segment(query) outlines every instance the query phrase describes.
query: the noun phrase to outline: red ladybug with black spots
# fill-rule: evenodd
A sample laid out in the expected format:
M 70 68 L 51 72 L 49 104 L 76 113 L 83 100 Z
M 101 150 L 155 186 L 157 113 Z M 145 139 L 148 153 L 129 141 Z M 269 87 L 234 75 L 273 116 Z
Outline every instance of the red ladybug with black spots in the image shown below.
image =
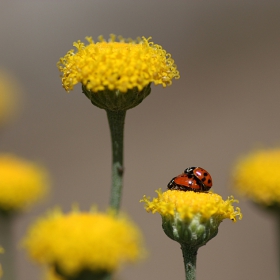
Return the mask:
M 181 174 L 175 177 L 168 183 L 167 188 L 171 190 L 191 191 L 200 192 L 205 192 L 209 191 L 212 186 L 212 178 L 210 174 L 204 169 L 200 167 L 190 167 L 186 169 L 185 169 L 184 173 Z

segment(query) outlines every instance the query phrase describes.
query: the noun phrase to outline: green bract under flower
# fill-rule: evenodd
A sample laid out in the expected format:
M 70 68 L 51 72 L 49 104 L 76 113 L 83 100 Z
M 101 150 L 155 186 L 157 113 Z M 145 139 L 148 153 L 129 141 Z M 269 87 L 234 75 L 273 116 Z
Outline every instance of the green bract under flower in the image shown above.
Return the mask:
M 38 220 L 31 228 L 24 242 L 24 244 L 32 258 L 39 263 L 48 265 L 51 267 L 55 266 L 57 270 L 61 275 L 74 277 L 76 275 L 85 275 L 111 273 L 119 268 L 123 263 L 130 262 L 134 262 L 140 259 L 143 255 L 142 238 L 137 228 L 127 218 L 110 214 L 94 212 L 85 212 L 73 211 L 68 214 L 64 214 L 57 210 L 45 217 Z
M 279 147 L 274 149 L 263 149 L 254 151 L 248 155 L 244 156 L 238 160 L 233 169 L 232 176 L 232 184 L 237 191 L 241 194 L 249 198 L 255 202 L 265 206 L 271 206 L 280 205 L 280 151 Z
M 151 83 L 160 84 L 164 86 L 171 85 L 173 78 L 178 79 L 179 73 L 170 54 L 165 51 L 160 45 L 155 44 L 148 38 L 143 37 L 135 41 L 123 38 L 119 36 L 119 41 L 116 41 L 116 36 L 113 34 L 108 42 L 101 37 L 99 38 L 99 42 L 94 42 L 91 37 L 87 37 L 89 44 L 86 45 L 80 41 L 75 42 L 74 45 L 78 51 L 70 50 L 58 63 L 59 70 L 62 74 L 62 84 L 66 91 L 72 90 L 74 85 L 81 83 L 91 92 L 95 92 L 107 90 L 112 91 L 117 90 L 124 93 L 135 88 L 140 92 Z
M 129 90 L 124 94 L 117 90 L 113 91 L 106 89 L 102 91 L 94 92 L 87 90 L 86 86 L 82 86 L 83 93 L 90 99 L 92 104 L 102 109 L 113 111 L 125 111 L 134 107 L 138 105 L 150 94 L 151 90 L 150 83 L 140 91 L 136 88 Z
M 67 280 L 61 276 L 57 274 L 54 268 L 48 268 L 48 270 L 46 272 L 45 276 L 43 280 Z
M 158 212 L 162 217 L 162 225 L 165 232 L 170 238 L 182 244 L 188 244 L 191 246 L 198 247 L 204 245 L 217 234 L 219 224 L 225 219 L 230 219 L 235 222 L 237 217 L 242 218 L 242 215 L 238 207 L 234 208 L 233 203 L 238 201 L 231 197 L 224 201 L 220 195 L 211 192 L 207 193 L 202 193 L 190 191 L 169 190 L 165 192 L 159 190 L 157 191 L 158 197 L 151 200 L 145 196 L 141 201 L 145 203 L 145 209 L 149 212 L 155 213 Z

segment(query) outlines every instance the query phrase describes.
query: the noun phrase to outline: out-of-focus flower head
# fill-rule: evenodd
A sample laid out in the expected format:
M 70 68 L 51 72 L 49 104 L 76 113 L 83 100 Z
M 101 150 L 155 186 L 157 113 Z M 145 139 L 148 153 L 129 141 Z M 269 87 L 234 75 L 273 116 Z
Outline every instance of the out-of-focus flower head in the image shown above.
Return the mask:
M 167 236 L 181 244 L 188 244 L 189 246 L 198 247 L 204 245 L 218 233 L 218 227 L 224 219 L 230 219 L 235 222 L 237 217 L 242 218 L 242 215 L 238 207 L 234 208 L 233 203 L 238 201 L 231 197 L 224 201 L 221 196 L 212 192 L 205 193 L 203 192 L 199 192 L 175 190 L 168 190 L 164 192 L 157 190 L 158 197 L 151 199 L 145 196 L 141 201 L 145 203 L 145 211 L 154 213 L 158 212 L 162 218 L 162 227 Z
M 21 91 L 22 91 L 17 80 L 10 74 L 6 71 L 2 69 L 0 69 L 0 127 L 6 123 L 6 122 L 14 117 L 17 111 L 19 103 L 20 95 Z
M 121 215 L 116 216 L 112 213 L 107 214 L 98 212 L 81 212 L 77 209 L 67 214 L 63 214 L 60 210 L 57 209 L 45 217 L 38 220 L 30 229 L 24 241 L 24 245 L 28 251 L 31 258 L 41 264 L 49 265 L 51 267 L 55 266 L 56 272 L 68 279 L 70 276 L 78 279 L 83 275 L 89 276 L 110 274 L 119 269 L 122 264 L 129 262 L 135 262 L 142 258 L 144 252 L 141 234 L 135 225 L 125 217 Z
M 125 39 L 119 36 L 117 41 L 116 35 L 111 35 L 110 40 L 106 41 L 101 35 L 98 42 L 94 42 L 90 36 L 86 38 L 90 44 L 86 45 L 80 41 L 75 42 L 74 45 L 78 50 L 70 50 L 65 56 L 61 58 L 57 65 L 62 75 L 62 84 L 66 91 L 72 90 L 74 85 L 81 83 L 84 93 L 95 106 L 113 111 L 120 110 L 126 110 L 136 106 L 143 101 L 144 98 L 149 95 L 151 90 L 150 86 L 152 82 L 156 85 L 161 84 L 165 87 L 172 84 L 172 78 L 178 79 L 180 77 L 176 66 L 170 54 L 165 51 L 161 46 L 153 43 L 150 38 L 141 37 L 136 40 L 129 39 Z
M 35 163 L 18 157 L 10 154 L 0 154 L 0 211 L 5 213 L 21 211 L 35 203 L 45 195 L 48 189 L 49 185 L 49 176 L 46 170 L 41 166 Z
M 280 206 L 280 148 L 273 148 L 269 149 L 258 149 L 238 159 L 233 168 L 232 175 L 232 186 L 241 194 L 255 202 L 264 206 Z

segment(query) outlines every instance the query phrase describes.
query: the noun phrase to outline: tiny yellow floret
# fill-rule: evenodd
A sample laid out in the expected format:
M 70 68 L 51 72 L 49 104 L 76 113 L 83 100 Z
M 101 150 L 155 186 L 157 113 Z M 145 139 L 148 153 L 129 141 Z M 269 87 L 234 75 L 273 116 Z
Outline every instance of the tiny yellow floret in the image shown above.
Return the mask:
M 233 169 L 232 176 L 232 184 L 235 189 L 241 194 L 247 197 L 257 203 L 267 206 L 271 206 L 275 204 L 280 205 L 280 149 L 278 148 L 270 149 L 262 149 L 254 151 L 245 156 L 241 157 L 236 163 Z
M 101 35 L 98 42 L 94 42 L 91 37 L 87 37 L 88 45 L 78 41 L 73 44 L 77 50 L 69 50 L 65 56 L 61 58 L 57 64 L 59 71 L 61 72 L 62 84 L 66 91 L 71 91 L 76 84 L 81 83 L 90 91 L 95 92 L 106 90 L 117 90 L 124 92 L 136 88 L 140 91 L 146 86 L 152 82 L 156 85 L 161 84 L 165 87 L 172 84 L 172 78 L 178 79 L 180 77 L 176 66 L 170 54 L 165 51 L 161 46 L 153 43 L 150 38 L 143 37 L 137 40 L 125 39 L 119 36 L 117 41 L 115 35 L 111 35 L 107 43 Z
M 46 193 L 48 189 L 49 184 L 49 180 L 47 172 L 44 168 L 33 162 L 23 159 L 22 159 L 10 154 L 2 154 L 0 157 L 0 207 L 1 211 L 15 211 L 22 210 L 31 205 L 43 197 Z
M 134 262 L 142 258 L 143 254 L 142 240 L 141 235 L 136 226 L 125 217 L 121 215 L 116 216 L 111 213 L 106 214 L 97 212 L 80 212 L 77 209 L 67 214 L 63 214 L 60 210 L 55 210 L 45 217 L 38 220 L 30 229 L 24 241 L 24 245 L 28 251 L 31 258 L 41 264 L 46 264 L 51 267 L 55 265 L 65 275 L 75 275 L 85 270 L 101 272 L 112 272 L 118 269 L 123 263 Z
M 203 193 L 190 191 L 168 190 L 166 192 L 162 192 L 160 188 L 159 190 L 157 190 L 158 197 L 151 200 L 145 196 L 142 200 L 142 202 L 145 202 L 145 207 L 146 211 L 154 213 L 158 212 L 162 217 L 173 217 L 179 213 L 180 219 L 181 219 L 187 222 L 194 218 L 194 217 L 198 217 L 202 222 L 211 218 L 214 217 L 220 222 L 225 219 L 230 219 L 235 222 L 237 217 L 242 218 L 242 215 L 238 207 L 234 208 L 232 204 L 237 201 L 231 195 L 227 200 L 223 200 L 221 196 L 217 194 L 211 192 L 207 193 Z

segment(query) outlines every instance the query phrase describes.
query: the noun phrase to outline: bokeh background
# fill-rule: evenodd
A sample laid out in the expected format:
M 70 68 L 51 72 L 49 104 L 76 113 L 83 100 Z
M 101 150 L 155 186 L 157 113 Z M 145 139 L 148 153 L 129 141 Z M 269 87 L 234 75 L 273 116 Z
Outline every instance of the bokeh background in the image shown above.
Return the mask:
M 166 237 L 161 228 L 161 219 L 159 215 L 147 214 L 139 202 L 144 194 L 154 197 L 154 189 L 165 188 L 169 180 L 189 166 L 202 166 L 210 172 L 214 181 L 214 190 L 225 198 L 234 193 L 229 184 L 230 170 L 236 158 L 258 146 L 265 147 L 280 146 L 280 93 L 280 2 L 269 0 L 218 0 L 214 1 L 178 0 L 151 0 L 131 1 L 127 0 L 57 1 L 14 0 L 0 2 L 0 35 L 1 41 L 0 66 L 16 76 L 23 90 L 20 103 L 21 110 L 18 119 L 1 130 L 0 152 L 13 152 L 20 156 L 41 162 L 50 170 L 52 178 L 52 189 L 48 198 L 29 212 L 17 218 L 14 228 L 14 242 L 19 242 L 32 222 L 50 208 L 59 204 L 67 212 L 76 201 L 84 211 L 96 203 L 101 211 L 107 208 L 109 195 L 111 154 L 110 137 L 105 112 L 93 106 L 83 95 L 79 86 L 69 94 L 62 89 L 56 63 L 72 46 L 72 42 L 90 35 L 95 39 L 102 34 L 106 37 L 112 33 L 134 38 L 138 36 L 152 36 L 154 42 L 160 44 L 174 57 L 182 78 L 166 89 L 153 86 L 152 93 L 141 105 L 127 112 L 125 132 L 125 187 L 122 207 L 142 229 L 149 252 L 149 258 L 141 264 L 124 268 L 119 274 L 119 279 L 162 279 L 184 279 L 183 262 L 179 245 Z M 218 236 L 199 250 L 197 279 L 257 280 L 277 279 L 277 228 L 274 218 L 263 212 L 246 200 L 239 199 L 244 216 L 241 222 L 224 221 L 220 226 Z M 19 250 L 16 260 L 19 280 L 41 279 L 41 270 L 29 261 L 24 251 Z

